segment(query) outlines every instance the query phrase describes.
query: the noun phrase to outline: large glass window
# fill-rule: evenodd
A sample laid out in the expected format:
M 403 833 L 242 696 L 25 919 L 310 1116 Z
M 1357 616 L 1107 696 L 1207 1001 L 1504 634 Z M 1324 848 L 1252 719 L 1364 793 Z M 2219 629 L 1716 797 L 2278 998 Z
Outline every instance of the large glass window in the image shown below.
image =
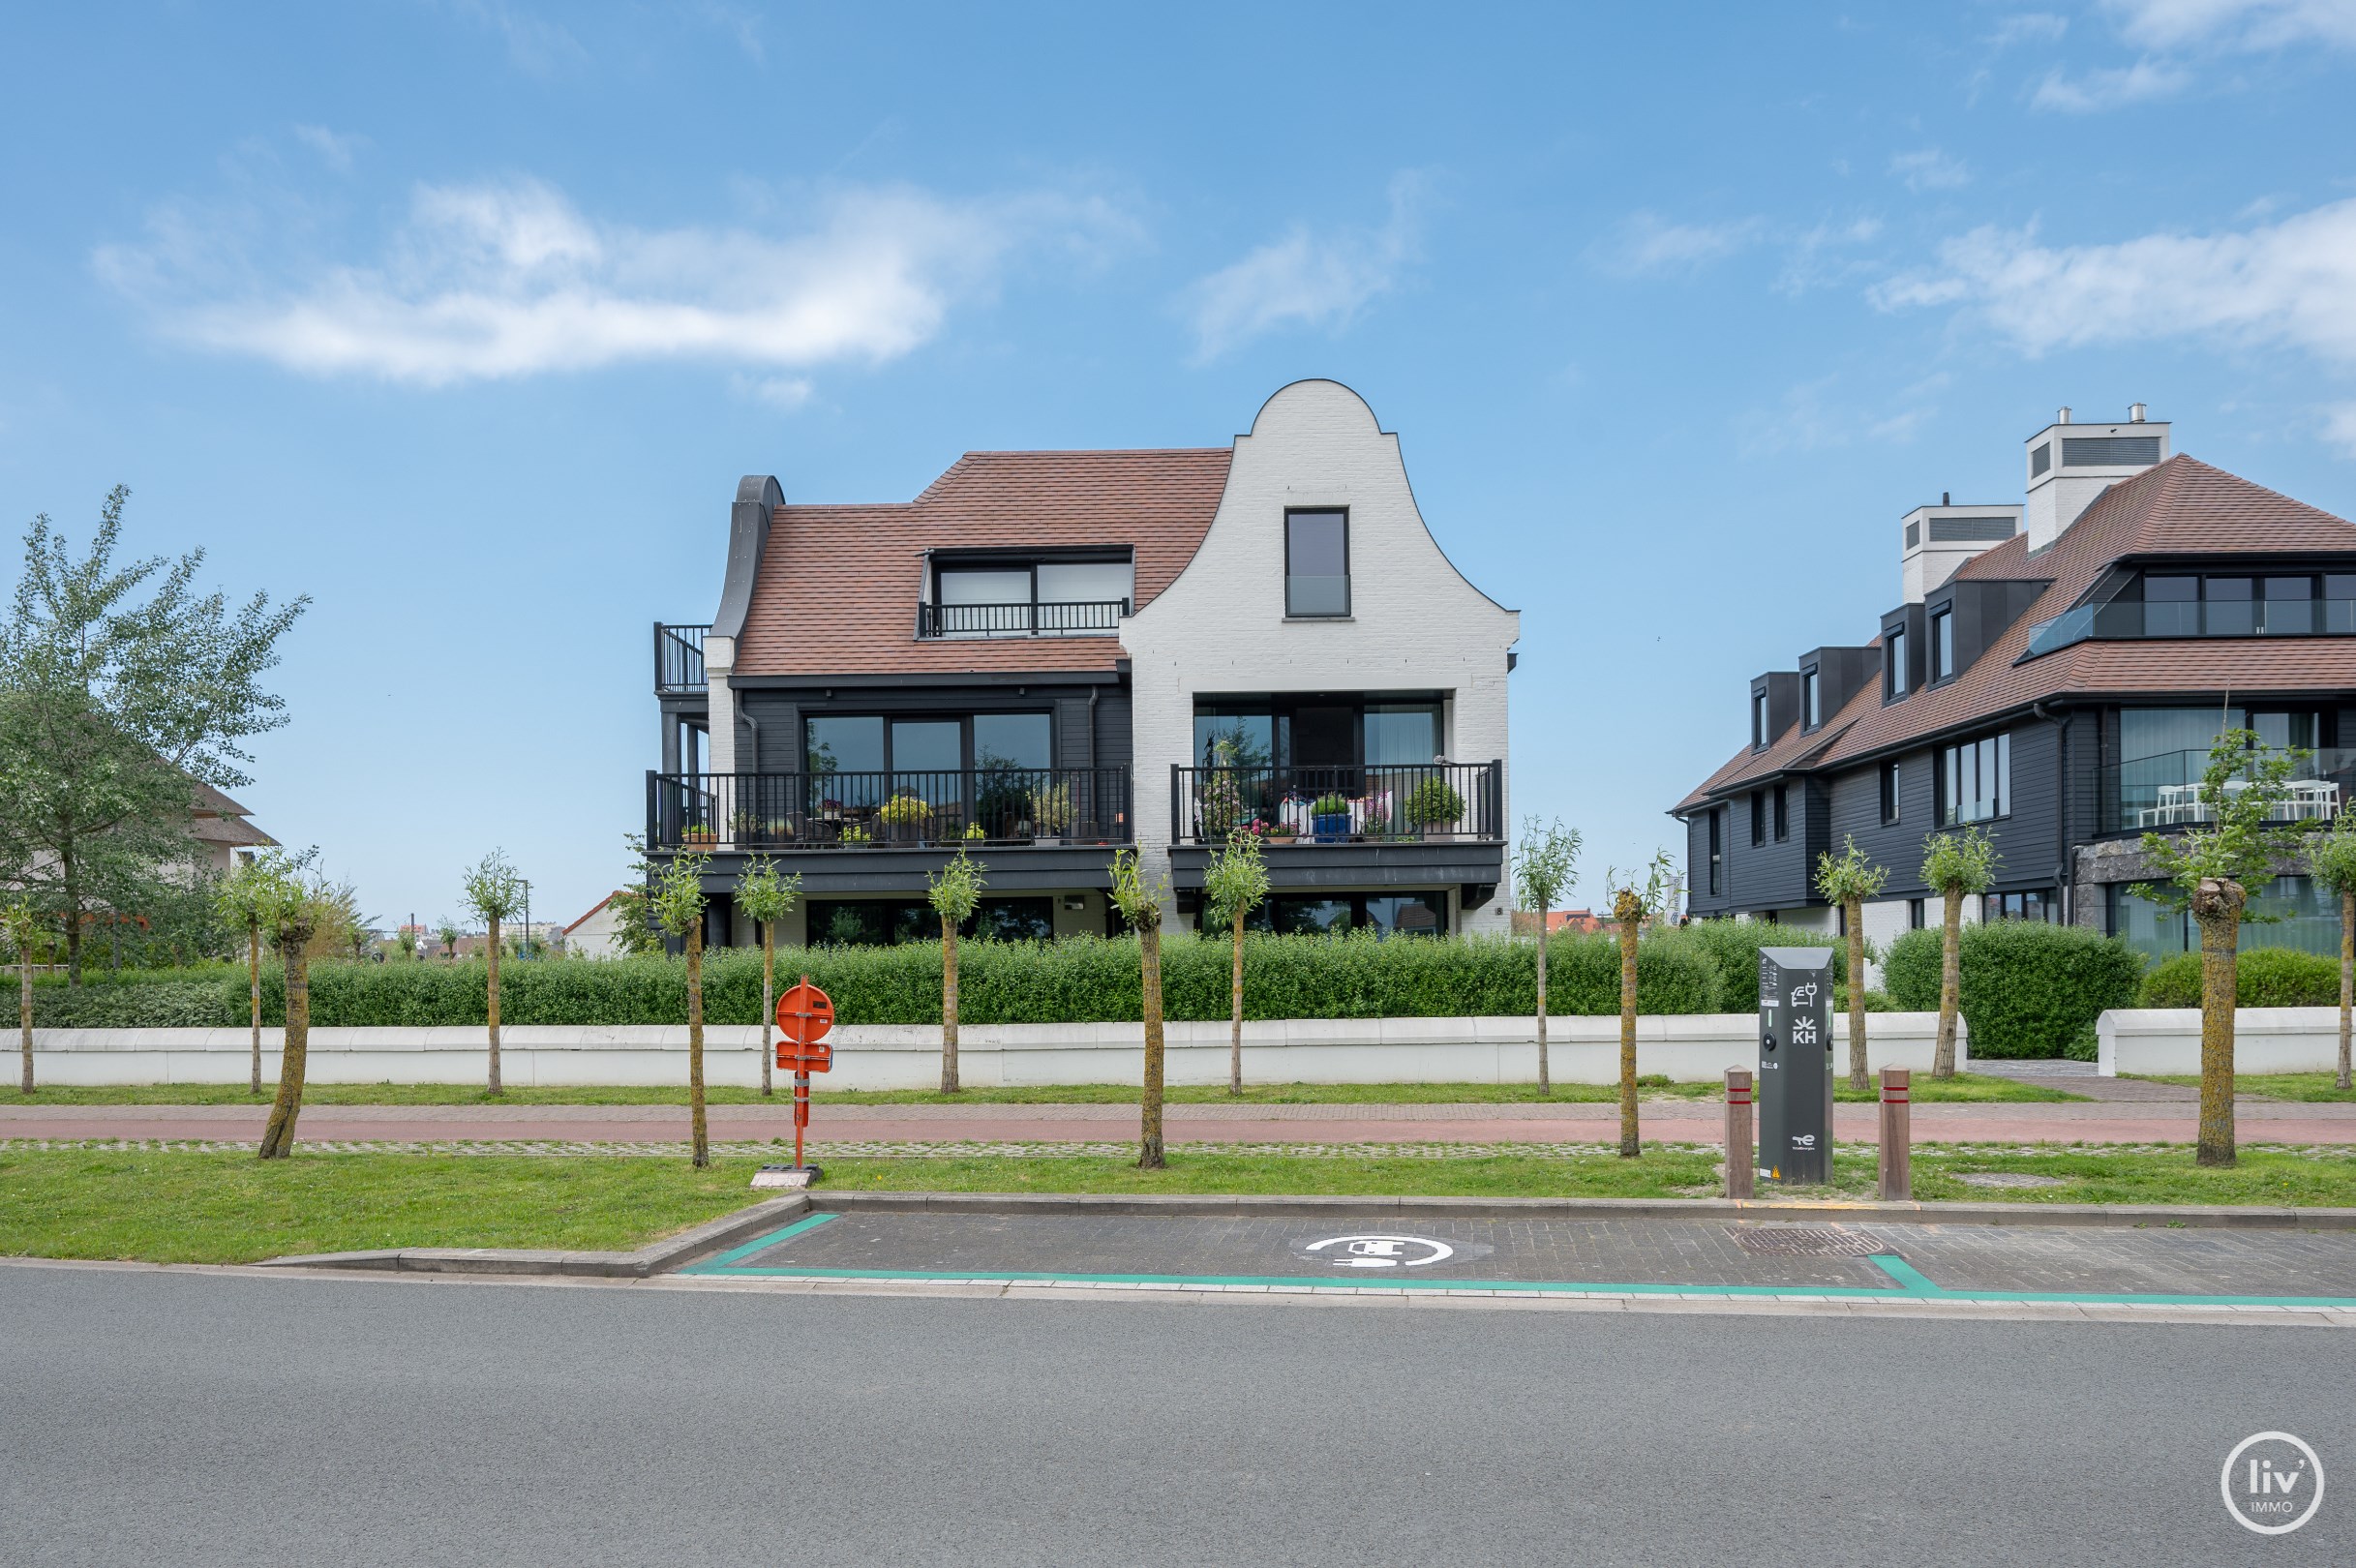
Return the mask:
M 2312 633 L 2316 628 L 2313 578 L 2302 576 L 2269 577 L 2262 580 L 2263 620 L 2260 630 L 2269 635 L 2299 635 Z
M 1350 613 L 1350 594 L 1346 513 L 1342 511 L 1288 511 L 1285 515 L 1286 615 L 1290 617 L 1344 617 Z
M 2249 907 L 2255 914 L 2279 917 L 2273 920 L 2251 921 L 2240 927 L 2239 946 L 2243 949 L 2284 948 L 2336 956 L 2341 949 L 2339 900 L 2311 877 L 2280 877 L 2252 892 Z M 2108 890 L 2108 930 L 2139 952 L 2156 959 L 2198 950 L 2198 931 L 2186 911 L 2136 895 L 2128 885 L 2112 885 Z
M 1248 928 L 1296 935 L 1338 935 L 1357 929 L 1371 930 L 1379 938 L 1435 936 L 1447 931 L 1447 898 L 1443 892 L 1415 892 L 1399 894 L 1343 893 L 1317 898 L 1279 895 L 1270 898 L 1248 919 Z
M 1934 680 L 1944 679 L 1955 674 L 1954 663 L 1955 652 L 1952 610 L 1943 609 L 1930 618 L 1929 628 L 1931 662 L 1930 678 Z
M 1267 768 L 1277 762 L 1275 717 L 1264 700 L 1258 703 L 1197 703 L 1194 720 L 1194 748 L 1197 765 L 1205 767 Z
M 974 757 L 977 769 L 1038 769 L 1051 767 L 1051 718 L 1046 713 L 993 713 L 973 715 Z
M 1133 568 L 1128 561 L 1114 562 L 1042 562 L 1037 569 L 1038 595 L 1041 604 L 1125 604 L 1132 596 Z
M 2193 576 L 2146 576 L 2143 584 L 2145 606 L 2145 635 L 2157 637 L 2191 637 L 2200 634 L 2199 579 Z
M 1891 628 L 1887 635 L 1885 650 L 1886 688 L 1891 697 L 1904 696 L 1909 691 L 1908 638 L 1906 629 L 1902 624 Z
M 2205 629 L 2208 635 L 2246 635 L 2256 631 L 2256 609 L 2252 595 L 2253 580 L 2248 577 L 2212 577 L 2206 580 L 2206 607 Z
M 806 721 L 807 746 L 807 769 L 811 774 L 880 771 L 885 768 L 884 746 L 885 721 L 879 716 L 828 717 L 812 717 Z
M 888 946 L 911 943 L 937 943 L 941 936 L 939 916 L 921 899 L 820 900 L 807 904 L 808 941 L 811 946 Z M 960 928 L 966 938 L 985 940 L 1048 940 L 1053 938 L 1053 900 L 1046 897 L 1004 897 L 981 899 L 974 914 Z
M 1027 568 L 988 568 L 955 569 L 944 568 L 940 574 L 940 602 L 945 605 L 961 606 L 984 605 L 1027 607 L 1031 600 L 1031 574 Z
M 1941 822 L 1948 826 L 1990 820 L 2009 814 L 2009 735 L 2000 734 L 1974 742 L 1940 749 Z
M 1434 703 L 1388 703 L 1367 705 L 1364 715 L 1364 760 L 1370 767 L 1427 765 L 1442 752 L 1440 705 Z

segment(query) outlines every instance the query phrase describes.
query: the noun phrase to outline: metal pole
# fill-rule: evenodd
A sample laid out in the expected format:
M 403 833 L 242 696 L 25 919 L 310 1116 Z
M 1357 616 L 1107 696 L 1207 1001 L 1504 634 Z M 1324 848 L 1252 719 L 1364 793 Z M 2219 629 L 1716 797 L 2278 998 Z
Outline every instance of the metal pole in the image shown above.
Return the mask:
M 1748 1200 L 1754 1195 L 1755 1164 L 1755 1141 L 1753 1130 L 1753 1072 L 1746 1069 L 1730 1069 L 1726 1070 L 1725 1145 L 1726 1194 L 1730 1199 Z
M 1887 1067 L 1881 1070 L 1880 1148 L 1879 1153 L 1879 1196 L 1885 1200 L 1911 1200 L 1911 1141 L 1910 1070 Z

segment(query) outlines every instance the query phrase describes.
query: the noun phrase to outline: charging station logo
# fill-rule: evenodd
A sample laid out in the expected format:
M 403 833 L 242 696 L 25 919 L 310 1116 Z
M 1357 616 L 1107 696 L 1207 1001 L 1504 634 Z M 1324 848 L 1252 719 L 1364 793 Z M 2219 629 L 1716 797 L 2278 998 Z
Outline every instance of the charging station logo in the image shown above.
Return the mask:
M 1374 1234 L 1332 1237 L 1311 1243 L 1300 1249 L 1305 1254 L 1344 1267 L 1366 1269 L 1425 1267 L 1455 1255 L 1457 1249 L 1446 1243 L 1424 1237 Z
M 2220 1486 L 2227 1510 L 2243 1527 L 2266 1536 L 2287 1534 L 2307 1523 L 2319 1508 L 2324 1489 L 2324 1470 L 2314 1451 L 2299 1437 L 2283 1432 L 2262 1432 L 2243 1440 L 2225 1459 Z

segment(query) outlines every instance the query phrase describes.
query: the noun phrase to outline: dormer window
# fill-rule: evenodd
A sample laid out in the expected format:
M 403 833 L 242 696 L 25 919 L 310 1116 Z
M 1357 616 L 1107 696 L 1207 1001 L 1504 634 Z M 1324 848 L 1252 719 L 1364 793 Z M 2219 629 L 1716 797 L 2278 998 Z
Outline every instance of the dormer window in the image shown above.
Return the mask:
M 1754 750 L 1764 749 L 1768 742 L 1768 696 L 1764 690 L 1754 691 L 1752 702 L 1752 745 Z
M 1110 635 L 1117 632 L 1119 618 L 1132 611 L 1133 567 L 1125 553 L 1117 558 L 1010 558 L 1002 557 L 936 557 L 930 599 L 920 607 L 919 636 L 966 638 L 1050 635 Z
M 1954 668 L 1955 649 L 1952 607 L 1948 606 L 1933 612 L 1929 620 L 1930 679 L 1934 682 L 1948 678 L 1957 673 Z
M 1907 631 L 1902 623 L 1889 629 L 1885 638 L 1885 654 L 1886 695 L 1893 698 L 1905 696 L 1910 689 L 1908 664 L 1909 645 Z
M 1803 728 L 1812 730 L 1823 723 L 1820 673 L 1812 667 L 1802 672 L 1802 693 Z

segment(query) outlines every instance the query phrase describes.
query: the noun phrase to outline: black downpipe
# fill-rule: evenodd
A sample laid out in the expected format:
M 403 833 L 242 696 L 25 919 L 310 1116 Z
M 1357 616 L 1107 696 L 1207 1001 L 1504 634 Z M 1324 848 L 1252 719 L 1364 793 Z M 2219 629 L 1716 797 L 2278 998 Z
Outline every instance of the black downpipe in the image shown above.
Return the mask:
M 2069 732 L 2075 716 L 2074 709 L 2054 713 L 2047 712 L 2042 700 L 2032 704 L 2032 711 L 2038 718 L 2056 725 L 2059 731 L 2058 743 L 2056 861 L 2056 888 L 2064 924 L 2076 924 L 2075 894 L 2069 862 L 2069 817 L 2071 805 L 2069 765 Z

